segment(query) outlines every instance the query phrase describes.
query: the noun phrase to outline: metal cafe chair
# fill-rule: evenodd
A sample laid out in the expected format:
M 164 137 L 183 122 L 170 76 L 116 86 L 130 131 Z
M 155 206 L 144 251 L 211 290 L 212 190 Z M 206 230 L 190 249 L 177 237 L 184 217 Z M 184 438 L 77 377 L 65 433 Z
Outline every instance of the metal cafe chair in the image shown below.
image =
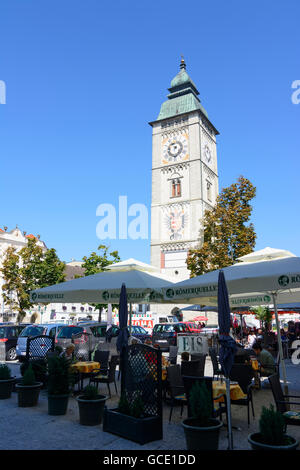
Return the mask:
M 253 402 L 253 395 L 252 393 L 254 372 L 251 365 L 239 364 L 233 364 L 229 377 L 233 381 L 237 381 L 245 396 L 244 398 L 237 399 L 235 400 L 231 399 L 231 404 L 236 405 L 247 406 L 248 427 L 250 423 L 250 403 L 251 406 L 253 418 L 255 418 Z
M 116 382 L 116 367 L 118 360 L 118 356 L 112 356 L 112 357 L 109 363 L 109 368 L 107 374 L 101 374 L 101 369 L 95 370 L 94 369 L 93 374 L 90 378 L 90 382 L 96 383 L 98 389 L 98 384 L 101 383 L 106 383 L 107 385 L 110 398 L 111 398 L 111 394 L 110 385 L 112 383 L 114 383 L 116 392 L 117 395 L 118 392 Z
M 300 395 L 285 395 L 282 390 L 280 379 L 278 374 L 274 374 L 268 377 L 276 407 L 278 412 L 282 413 L 286 423 L 286 425 L 295 425 L 300 426 Z M 289 410 L 290 405 L 297 405 L 299 411 L 295 410 Z M 294 400 L 290 401 L 290 398 L 294 399 L 298 399 L 298 401 Z
M 169 391 L 171 398 L 171 406 L 169 418 L 170 423 L 171 419 L 174 406 L 179 405 L 181 406 L 181 417 L 182 415 L 184 406 L 187 405 L 187 400 L 186 400 L 184 387 L 181 375 L 180 365 L 173 365 L 168 367 L 167 368 L 167 374 L 169 386 Z

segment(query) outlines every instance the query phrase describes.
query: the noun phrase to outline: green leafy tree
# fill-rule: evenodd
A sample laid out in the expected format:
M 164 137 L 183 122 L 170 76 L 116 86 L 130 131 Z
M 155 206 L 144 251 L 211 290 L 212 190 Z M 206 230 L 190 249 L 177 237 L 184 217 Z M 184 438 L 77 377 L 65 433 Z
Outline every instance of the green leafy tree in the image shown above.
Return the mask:
M 264 324 L 264 328 L 268 331 L 270 329 L 272 320 L 272 314 L 269 308 L 270 307 L 259 306 L 257 307 L 252 309 L 252 311 L 255 315 L 257 319 L 262 323 L 260 324 Z
M 17 310 L 18 314 L 17 321 L 22 321 L 26 315 L 26 311 L 34 305 L 30 300 L 30 291 L 35 289 L 62 282 L 65 278 L 64 274 L 65 264 L 59 260 L 54 249 L 51 249 L 44 252 L 38 244 L 36 239 L 28 239 L 27 245 L 17 252 L 14 247 L 10 247 L 6 250 L 1 271 L 4 281 L 2 288 L 3 292 L 3 297 L 5 304 L 9 305 L 10 310 Z
M 105 271 L 108 266 L 112 264 L 120 261 L 121 259 L 117 251 L 109 252 L 109 248 L 105 245 L 99 245 L 98 249 L 99 253 L 95 252 L 92 252 L 89 257 L 83 257 L 84 264 L 83 262 L 82 268 L 85 270 L 85 276 L 94 274 Z M 107 307 L 107 304 L 90 304 L 99 310 L 99 315 L 98 320 L 101 321 L 101 309 Z
M 187 259 L 187 266 L 191 273 L 191 277 L 198 275 L 217 269 L 232 265 L 238 258 L 252 252 L 255 245 L 256 235 L 253 224 L 249 222 L 252 211 L 251 200 L 256 196 L 256 189 L 250 181 L 242 176 L 239 176 L 237 182 L 226 188 L 224 188 L 217 198 L 214 208 L 205 212 L 202 222 L 203 224 L 203 243 L 201 247 L 190 250 Z

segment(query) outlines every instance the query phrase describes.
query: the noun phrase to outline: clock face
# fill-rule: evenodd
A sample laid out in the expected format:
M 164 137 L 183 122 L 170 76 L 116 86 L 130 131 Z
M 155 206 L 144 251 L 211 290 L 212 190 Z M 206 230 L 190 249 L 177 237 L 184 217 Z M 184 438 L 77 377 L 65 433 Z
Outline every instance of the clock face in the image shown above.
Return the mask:
M 188 138 L 186 134 L 181 134 L 183 135 L 174 136 L 167 138 L 163 139 L 162 145 L 163 163 L 167 164 L 168 163 L 172 163 L 188 159 L 188 153 L 187 155 L 188 147 Z
M 205 145 L 204 150 L 204 156 L 207 163 L 210 163 L 212 158 L 211 150 L 210 149 L 208 145 Z

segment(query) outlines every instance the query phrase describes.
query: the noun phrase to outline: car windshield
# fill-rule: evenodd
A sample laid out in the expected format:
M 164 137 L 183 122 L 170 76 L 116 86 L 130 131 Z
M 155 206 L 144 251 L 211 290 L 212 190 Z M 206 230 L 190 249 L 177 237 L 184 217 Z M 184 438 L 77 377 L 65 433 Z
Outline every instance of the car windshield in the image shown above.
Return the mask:
M 174 326 L 172 324 L 169 324 L 165 325 L 157 325 L 156 328 L 156 332 L 173 332 L 174 330 Z
M 186 325 L 182 324 L 176 324 L 175 327 L 175 331 L 179 332 L 183 332 L 188 331 L 188 327 L 187 329 Z
M 72 334 L 73 335 L 83 332 L 84 329 L 81 327 L 75 327 L 70 326 L 66 327 L 63 327 L 59 332 L 57 336 L 57 338 L 72 338 Z
M 36 336 L 43 335 L 44 331 L 44 327 L 40 326 L 28 326 L 21 332 L 20 336 L 23 337 Z

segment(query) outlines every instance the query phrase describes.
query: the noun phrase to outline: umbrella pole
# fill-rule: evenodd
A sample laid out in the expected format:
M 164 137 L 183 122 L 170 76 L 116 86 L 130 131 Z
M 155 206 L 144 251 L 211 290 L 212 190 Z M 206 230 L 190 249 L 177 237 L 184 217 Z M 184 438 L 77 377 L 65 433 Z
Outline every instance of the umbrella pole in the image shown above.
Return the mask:
M 130 303 L 130 309 L 129 324 L 129 334 L 131 337 L 132 329 L 132 303 Z
M 279 348 L 280 362 L 282 370 L 283 377 L 284 383 L 284 394 L 288 395 L 288 387 L 287 382 L 286 369 L 283 357 L 283 353 L 282 342 L 281 338 L 279 321 L 277 307 L 277 294 L 276 292 L 272 293 L 275 317 L 276 321 L 277 334 L 278 348 Z
M 231 412 L 231 408 L 230 389 L 230 380 L 227 376 L 225 380 L 226 382 L 226 398 L 227 414 L 228 434 L 228 449 L 231 450 L 233 449 L 233 435 L 232 431 Z
M 242 344 L 243 336 L 243 328 L 242 330 L 243 326 L 243 316 L 244 315 L 240 314 L 240 336 L 241 342 Z

